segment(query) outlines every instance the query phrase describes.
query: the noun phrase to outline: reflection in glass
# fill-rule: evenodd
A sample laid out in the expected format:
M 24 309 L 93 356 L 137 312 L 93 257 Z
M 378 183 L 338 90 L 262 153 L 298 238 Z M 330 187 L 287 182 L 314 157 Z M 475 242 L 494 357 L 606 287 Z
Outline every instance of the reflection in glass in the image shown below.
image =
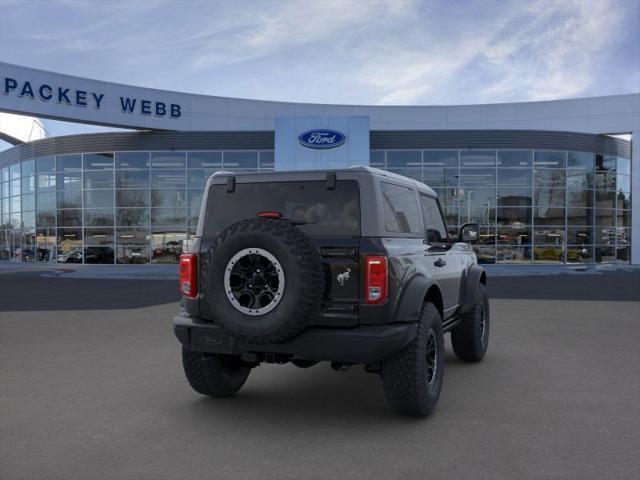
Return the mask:
M 531 263 L 531 246 L 517 246 L 505 245 L 500 241 L 498 241 L 496 256 L 497 263 L 509 264 L 524 263 Z
M 182 252 L 184 243 L 186 241 L 187 235 L 185 231 L 180 231 L 165 229 L 154 229 L 152 235 L 152 254 L 151 263 L 177 263 Z
M 84 189 L 113 189 L 114 185 L 114 172 L 110 170 L 99 170 L 95 171 L 84 171 Z
M 425 168 L 439 167 L 444 168 L 449 167 L 456 171 L 458 167 L 458 154 L 457 150 L 425 150 L 422 152 L 423 156 L 423 164 Z
M 155 169 L 160 168 L 172 169 L 179 168 L 184 169 L 186 165 L 186 156 L 185 152 L 151 152 L 151 167 Z
M 150 204 L 150 190 L 143 190 L 139 189 L 135 190 L 126 189 L 128 190 L 116 190 L 116 203 L 118 207 L 148 207 Z
M 149 209 L 145 208 L 117 208 L 117 225 L 122 226 L 148 226 L 150 217 L 149 213 Z
M 82 192 L 79 190 L 72 190 L 68 191 L 57 191 L 57 206 L 59 209 L 76 208 L 82 208 Z
M 151 172 L 151 184 L 152 188 L 173 188 L 178 189 L 185 188 L 186 178 L 186 172 L 183 170 L 159 170 Z
M 82 189 L 82 171 L 67 171 L 69 172 L 57 173 L 57 186 L 58 190 Z
M 36 173 L 55 173 L 55 157 L 45 157 L 36 159 Z M 17 168 L 19 169 L 21 165 L 17 164 Z M 12 167 L 12 179 L 13 177 L 13 165 Z
M 533 152 L 529 150 L 499 150 L 497 154 L 498 166 L 503 168 L 512 167 L 532 167 Z
M 84 208 L 101 208 L 105 209 L 114 207 L 114 194 L 113 190 L 84 190 Z
M 493 150 L 460 150 L 460 165 L 461 169 L 469 167 L 482 167 L 484 168 L 496 166 L 496 152 Z
M 84 241 L 85 245 L 109 245 L 113 244 L 114 238 L 114 231 L 113 227 L 105 227 L 101 228 L 85 228 L 84 235 Z
M 150 234 L 148 228 L 125 228 L 119 227 L 116 232 L 118 245 L 149 245 L 150 239 Z
M 83 154 L 83 168 L 86 170 L 100 170 L 113 169 L 114 164 L 113 153 L 98 153 L 94 154 Z
M 566 164 L 566 153 L 559 151 L 545 151 L 537 150 L 534 154 L 534 167 L 539 168 L 564 168 Z
M 81 170 L 82 166 L 82 155 L 77 154 L 75 155 L 65 155 L 57 157 L 57 171 L 62 172 L 70 170 Z
M 564 262 L 564 253 L 562 247 L 544 246 L 535 246 L 533 250 L 534 252 L 534 263 L 560 263 Z
M 594 167 L 594 157 L 593 153 L 587 152 L 573 152 L 571 151 L 567 153 L 567 168 L 570 169 L 577 168 L 592 171 Z
M 90 246 L 84 248 L 84 264 L 114 264 L 114 251 L 113 246 Z
M 567 229 L 567 243 L 570 245 L 584 245 L 593 244 L 593 227 L 586 226 L 582 227 L 571 227 Z
M 150 262 L 150 247 L 141 245 L 118 245 L 116 248 L 116 262 L 119 264 L 145 264 Z
M 420 151 L 408 150 L 398 150 L 400 151 L 389 150 L 387 153 L 387 169 L 392 168 L 405 167 L 418 167 L 419 171 L 422 164 L 422 156 Z
M 82 226 L 82 209 L 68 209 L 66 210 L 57 210 L 57 227 L 67 227 Z
M 177 208 L 186 207 L 186 195 L 184 189 L 151 189 L 151 206 L 154 207 Z
M 595 246 L 595 263 L 614 263 L 615 259 L 615 248 L 612 246 Z
M 120 152 L 116 153 L 115 160 L 115 167 L 118 169 L 149 169 L 149 152 Z
M 113 209 L 84 209 L 84 226 L 110 226 L 114 225 L 114 213 Z
M 149 170 L 120 170 L 116 172 L 116 188 L 149 188 Z

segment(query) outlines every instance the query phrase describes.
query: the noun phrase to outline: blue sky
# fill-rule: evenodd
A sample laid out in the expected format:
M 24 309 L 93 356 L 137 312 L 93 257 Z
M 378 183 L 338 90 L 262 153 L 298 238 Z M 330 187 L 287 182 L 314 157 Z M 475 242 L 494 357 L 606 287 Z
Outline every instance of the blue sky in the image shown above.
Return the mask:
M 474 1 L 263 1 L 77 1 L 0 0 L 0 60 L 7 62 L 105 80 L 187 92 L 273 100 L 355 104 L 466 104 L 540 100 L 640 92 L 640 0 Z M 52 134 L 92 131 L 90 127 L 48 121 L 46 126 Z

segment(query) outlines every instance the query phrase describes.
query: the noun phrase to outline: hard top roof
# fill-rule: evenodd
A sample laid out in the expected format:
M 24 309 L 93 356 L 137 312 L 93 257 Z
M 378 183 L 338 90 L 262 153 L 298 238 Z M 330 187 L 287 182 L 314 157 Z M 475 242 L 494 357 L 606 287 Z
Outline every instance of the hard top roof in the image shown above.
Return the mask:
M 383 170 L 368 166 L 353 166 L 353 167 L 333 169 L 294 170 L 267 171 L 265 172 L 239 172 L 219 171 L 214 173 L 213 177 L 234 177 L 257 176 L 269 178 L 284 176 L 290 177 L 291 175 L 302 176 L 307 173 L 319 174 L 336 173 L 359 173 L 372 175 L 384 178 L 388 180 L 394 180 L 402 183 L 411 185 L 419 190 L 434 196 L 437 196 L 434 190 L 425 184 L 411 178 Z

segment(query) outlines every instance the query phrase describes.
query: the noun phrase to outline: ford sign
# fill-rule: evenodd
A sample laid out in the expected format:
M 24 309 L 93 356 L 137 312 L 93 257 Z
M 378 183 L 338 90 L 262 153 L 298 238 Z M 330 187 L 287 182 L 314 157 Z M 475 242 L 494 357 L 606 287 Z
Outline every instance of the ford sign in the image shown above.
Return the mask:
M 298 137 L 299 143 L 307 148 L 318 149 L 325 149 L 334 148 L 344 144 L 346 140 L 346 136 L 340 132 L 328 129 L 315 129 L 303 133 Z

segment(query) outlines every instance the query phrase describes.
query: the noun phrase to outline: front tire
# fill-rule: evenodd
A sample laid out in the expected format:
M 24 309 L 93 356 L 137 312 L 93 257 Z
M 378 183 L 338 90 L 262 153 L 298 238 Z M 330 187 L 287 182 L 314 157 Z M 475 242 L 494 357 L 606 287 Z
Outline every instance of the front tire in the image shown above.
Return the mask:
M 183 348 L 182 353 L 183 366 L 186 377 L 192 388 L 198 393 L 209 396 L 222 398 L 231 396 L 238 392 L 247 380 L 251 367 L 242 362 L 238 356 L 217 354 L 204 354 L 200 352 L 191 351 Z
M 465 314 L 460 324 L 453 329 L 451 333 L 451 340 L 453 349 L 457 357 L 461 360 L 468 362 L 476 362 L 481 361 L 486 353 L 488 346 L 490 325 L 489 304 L 488 296 L 485 285 L 479 284 L 477 288 L 475 303 L 471 311 Z
M 400 352 L 390 359 L 382 363 L 381 374 L 386 397 L 392 408 L 401 414 L 414 417 L 423 417 L 432 412 L 438 401 L 442 387 L 444 364 L 444 343 L 441 316 L 436 307 L 431 303 L 425 303 L 422 309 L 416 338 L 411 342 Z

